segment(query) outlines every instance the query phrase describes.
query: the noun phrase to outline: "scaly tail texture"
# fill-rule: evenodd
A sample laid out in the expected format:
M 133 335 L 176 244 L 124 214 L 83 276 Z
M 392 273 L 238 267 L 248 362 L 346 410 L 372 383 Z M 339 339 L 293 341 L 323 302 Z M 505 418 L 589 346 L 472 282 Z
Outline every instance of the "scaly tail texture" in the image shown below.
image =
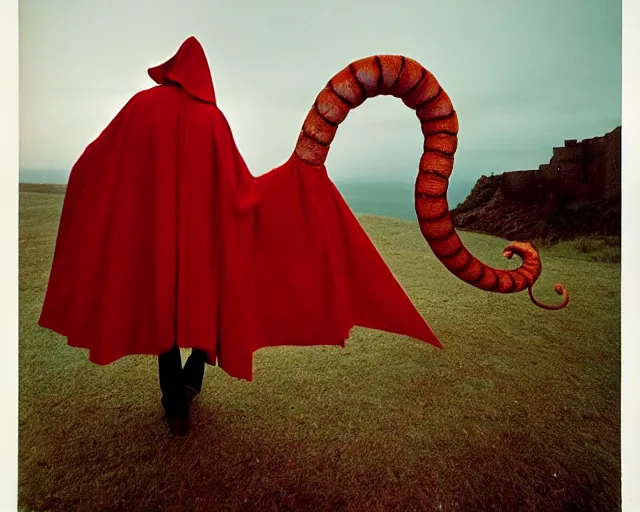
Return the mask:
M 514 293 L 528 288 L 533 303 L 545 309 L 561 309 L 569 303 L 568 292 L 562 284 L 555 284 L 555 292 L 565 298 L 559 305 L 544 305 L 533 297 L 532 288 L 542 269 L 538 252 L 527 242 L 511 242 L 505 250 L 503 255 L 509 259 L 515 254 L 521 257 L 523 264 L 515 270 L 502 270 L 489 267 L 470 254 L 456 233 L 446 195 L 457 146 L 458 120 L 449 97 L 431 73 L 417 62 L 404 56 L 384 55 L 369 57 L 355 61 L 335 75 L 320 93 L 305 120 L 295 148 L 296 155 L 309 165 L 318 166 L 324 165 L 330 146 L 340 123 L 344 121 L 350 110 L 362 104 L 366 99 L 379 95 L 392 95 L 401 99 L 405 105 L 416 111 L 424 136 L 424 151 L 419 164 L 419 171 L 415 186 L 415 205 L 421 232 L 439 260 L 458 278 L 480 289 L 501 293 Z

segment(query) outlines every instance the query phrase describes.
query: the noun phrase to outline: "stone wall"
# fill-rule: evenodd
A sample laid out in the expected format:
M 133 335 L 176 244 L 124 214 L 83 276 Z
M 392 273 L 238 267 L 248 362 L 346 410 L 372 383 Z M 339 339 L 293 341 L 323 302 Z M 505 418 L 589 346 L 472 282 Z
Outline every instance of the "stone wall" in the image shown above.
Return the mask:
M 554 203 L 558 201 L 568 202 L 581 201 L 594 201 L 614 196 L 621 193 L 621 126 L 606 135 L 580 141 L 568 139 L 562 147 L 555 147 L 549 163 L 540 165 L 537 170 L 507 172 L 502 175 L 502 194 L 509 200 L 531 203 L 547 202 Z
M 502 175 L 501 186 L 502 195 L 508 200 L 526 203 L 538 203 L 545 202 L 549 199 L 552 182 L 545 173 L 529 170 L 527 171 L 519 171 L 507 172 Z

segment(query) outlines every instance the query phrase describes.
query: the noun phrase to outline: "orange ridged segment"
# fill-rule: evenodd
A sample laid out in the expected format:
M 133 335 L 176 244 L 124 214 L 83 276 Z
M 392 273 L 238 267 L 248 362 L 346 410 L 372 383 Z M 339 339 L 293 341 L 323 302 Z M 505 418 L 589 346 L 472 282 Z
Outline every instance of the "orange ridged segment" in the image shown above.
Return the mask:
M 427 121 L 434 118 L 440 118 L 454 113 L 453 106 L 447 94 L 444 90 L 441 90 L 437 97 L 432 101 L 420 107 L 416 110 L 416 114 L 421 121 Z
M 460 251 L 460 252 L 450 257 L 443 257 L 442 262 L 449 270 L 453 271 L 457 271 L 464 268 L 468 265 L 472 258 L 472 257 L 468 251 Z
M 432 173 L 424 172 L 425 173 L 420 173 L 416 181 L 416 185 L 415 189 L 417 194 L 425 194 L 432 197 L 444 197 L 448 187 L 448 180 Z
M 470 264 L 461 272 L 456 272 L 456 275 L 461 279 L 468 282 L 473 282 L 479 280 L 483 272 L 483 264 L 478 260 L 474 257 L 471 257 Z
M 528 285 L 528 280 L 522 275 L 516 271 L 510 271 L 511 277 L 515 280 L 516 284 L 516 290 L 519 291 L 526 289 Z
M 440 220 L 432 222 L 424 221 L 420 221 L 420 227 L 424 236 L 431 238 L 439 239 L 443 238 L 450 233 L 453 229 L 453 223 L 450 214 Z
M 477 287 L 484 290 L 496 290 L 498 282 L 498 278 L 496 272 L 492 269 L 490 267 L 485 268 L 484 276 L 474 285 Z
M 443 257 L 447 257 L 455 254 L 460 251 L 465 251 L 459 236 L 455 233 L 450 236 L 444 239 L 436 240 L 427 240 L 430 246 L 434 253 L 441 255 Z M 420 201 L 416 201 L 417 204 Z
M 536 281 L 537 277 L 534 273 L 531 272 L 531 270 L 524 268 L 526 266 L 523 264 L 515 271 L 520 274 L 521 274 L 523 278 L 528 282 L 526 283 L 533 283 Z M 531 265 L 526 265 L 529 266 Z
M 296 147 L 296 152 L 302 160 L 312 165 L 321 165 L 326 159 L 329 149 L 329 147 L 322 146 L 302 133 L 299 137 Z
M 422 154 L 419 164 L 419 172 L 429 171 L 433 171 L 442 176 L 448 178 L 451 174 L 453 170 L 453 158 L 434 152 L 426 152 Z
M 514 289 L 514 281 L 511 279 L 506 271 L 499 271 L 497 272 L 499 284 L 498 292 L 499 291 L 502 293 L 511 293 Z
M 309 112 L 309 113 L 303 125 L 303 131 L 311 138 L 320 142 L 320 144 L 328 146 L 332 142 L 338 127 L 328 124 L 320 114 L 314 109 Z
M 396 96 L 400 96 L 408 91 L 417 84 L 417 82 L 421 79 L 424 68 L 414 60 L 405 57 L 405 63 L 394 86 L 389 89 L 389 94 Z
M 458 133 L 459 128 L 457 116 L 454 112 L 449 117 L 425 121 L 421 121 L 421 128 L 422 132 L 425 137 L 435 133 L 444 132 L 456 134 Z
M 408 107 L 415 110 L 417 106 L 435 97 L 440 92 L 440 85 L 432 74 L 425 70 L 423 79 L 421 80 L 419 84 L 413 91 L 402 97 L 403 103 Z
M 360 84 L 364 87 L 367 98 L 375 97 L 376 95 L 380 94 L 379 86 L 378 86 L 380 74 L 380 69 L 376 62 L 375 57 L 368 57 L 370 58 L 361 59 L 353 63 L 353 68 L 356 77 Z
M 350 70 L 348 66 L 342 70 L 331 79 L 330 84 L 333 89 L 340 97 L 344 98 L 346 102 L 350 104 L 351 108 L 354 108 L 362 104 L 366 99 L 366 97 L 356 80 L 355 75 Z
M 541 263 L 538 257 L 532 261 L 526 259 L 521 267 L 520 267 L 522 271 L 527 273 L 533 276 L 530 282 L 534 282 L 539 276 L 541 272 Z
M 381 94 L 389 94 L 389 90 L 390 88 L 398 78 L 400 70 L 402 67 L 402 57 L 394 55 L 384 55 L 379 57 L 382 68 L 382 75 Z
M 425 151 L 434 151 L 445 154 L 452 158 L 457 149 L 458 141 L 457 136 L 444 133 L 436 134 L 425 138 L 423 147 Z
M 328 121 L 337 125 L 343 121 L 347 116 L 350 110 L 338 96 L 328 88 L 324 88 L 319 94 L 316 101 L 318 111 L 323 118 Z
M 416 201 L 416 212 L 419 219 L 430 220 L 435 220 L 442 217 L 449 209 L 447 199 L 443 197 L 441 198 L 432 199 L 424 201 Z

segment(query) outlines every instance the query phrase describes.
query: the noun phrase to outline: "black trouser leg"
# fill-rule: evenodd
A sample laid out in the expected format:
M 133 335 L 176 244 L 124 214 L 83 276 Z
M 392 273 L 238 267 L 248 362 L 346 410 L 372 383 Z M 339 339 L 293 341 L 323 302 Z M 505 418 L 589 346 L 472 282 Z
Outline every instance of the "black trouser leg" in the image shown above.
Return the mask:
M 182 367 L 180 351 L 176 343 L 171 350 L 158 356 L 159 381 L 162 394 L 162 404 L 167 412 L 178 412 L 184 403 L 184 391 L 182 373 Z
M 183 384 L 191 387 L 198 393 L 201 391 L 205 369 L 205 365 L 207 357 L 205 352 L 199 349 L 194 348 L 191 353 L 186 362 L 182 372 Z

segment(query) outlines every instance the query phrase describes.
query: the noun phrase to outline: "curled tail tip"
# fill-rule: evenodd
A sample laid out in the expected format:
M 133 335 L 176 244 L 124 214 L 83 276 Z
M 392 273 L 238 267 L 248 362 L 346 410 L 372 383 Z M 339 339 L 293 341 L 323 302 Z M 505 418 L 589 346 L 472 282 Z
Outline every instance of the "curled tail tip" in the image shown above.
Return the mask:
M 532 257 L 532 256 L 539 257 L 539 254 L 536 248 L 529 242 L 525 242 L 513 241 L 505 248 L 503 252 L 503 256 L 509 259 L 511 259 L 515 253 L 522 258 L 527 256 Z
M 565 286 L 560 283 L 556 283 L 554 287 L 554 291 L 559 295 L 563 296 L 564 298 L 563 302 L 559 304 L 553 305 L 549 305 L 539 302 L 533 295 L 532 288 L 530 285 L 528 289 L 531 300 L 534 304 L 543 309 L 550 310 L 559 310 L 564 308 L 568 305 L 569 301 L 569 295 L 567 290 Z
M 556 283 L 554 287 L 555 292 L 559 295 L 563 295 L 567 294 L 568 296 L 568 293 L 565 286 L 564 285 L 560 283 Z

